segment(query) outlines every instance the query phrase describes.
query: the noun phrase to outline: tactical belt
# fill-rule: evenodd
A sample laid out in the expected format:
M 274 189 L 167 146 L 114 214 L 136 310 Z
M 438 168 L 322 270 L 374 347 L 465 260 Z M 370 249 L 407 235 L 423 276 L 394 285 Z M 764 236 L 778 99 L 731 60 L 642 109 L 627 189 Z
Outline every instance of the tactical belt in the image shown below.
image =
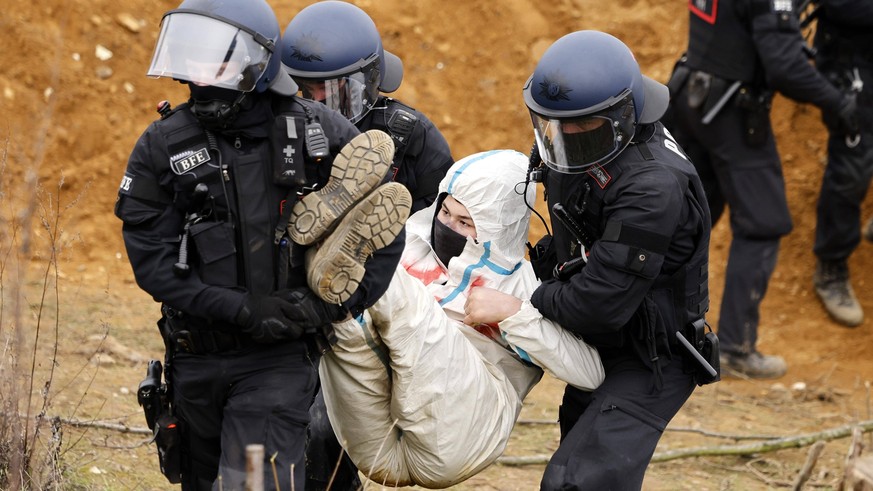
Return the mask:
M 242 350 L 253 346 L 257 343 L 248 335 L 244 333 L 231 333 L 223 331 L 209 330 L 181 330 L 171 333 L 170 338 L 174 353 L 207 354 Z
M 253 346 L 257 343 L 247 334 L 239 331 L 240 327 L 225 323 L 216 323 L 211 325 L 203 319 L 186 315 L 186 314 L 164 304 L 162 308 L 163 318 L 158 322 L 168 350 L 174 353 L 207 354 L 242 350 Z

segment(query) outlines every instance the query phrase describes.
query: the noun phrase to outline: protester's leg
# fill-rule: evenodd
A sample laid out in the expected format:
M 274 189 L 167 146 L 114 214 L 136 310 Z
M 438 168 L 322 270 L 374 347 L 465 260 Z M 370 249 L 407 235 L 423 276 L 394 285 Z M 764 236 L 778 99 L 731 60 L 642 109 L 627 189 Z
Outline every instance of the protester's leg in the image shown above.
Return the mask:
M 336 304 L 347 302 L 359 289 L 370 266 L 368 259 L 382 252 L 401 234 L 411 206 L 411 197 L 407 189 L 401 184 L 393 182 L 381 186 L 355 205 L 340 222 L 333 233 L 320 244 L 307 251 L 306 259 L 307 281 L 314 292 L 327 302 Z M 398 255 L 392 263 L 392 268 L 399 259 Z M 388 283 L 386 278 L 380 283 Z
M 584 490 L 601 489 L 638 491 L 641 487 L 645 472 L 664 429 L 691 394 L 695 386 L 692 375 L 683 371 L 683 361 L 679 356 L 662 368 L 663 386 L 661 390 L 653 390 L 654 373 L 637 359 L 635 355 L 631 354 L 620 359 L 611 356 L 604 383 L 592 393 L 580 391 L 571 387 L 567 388 L 559 415 L 562 427 L 562 442 L 547 467 L 541 483 L 541 490 Z
M 502 370 L 485 359 L 461 331 L 455 321 L 450 320 L 422 283 L 399 268 L 388 291 L 370 310 L 374 323 L 385 345 L 389 348 L 392 373 L 392 416 L 397 422 L 392 439 L 398 439 L 397 444 L 381 451 L 372 468 L 386 471 L 373 473 L 376 483 L 396 473 L 408 474 L 414 483 L 428 487 L 447 487 L 468 478 L 494 461 L 503 451 L 521 406 L 518 394 Z M 367 463 L 356 459 L 362 470 Z
M 292 240 L 299 244 L 306 245 L 313 244 L 332 230 L 353 205 L 362 199 L 383 181 L 393 160 L 394 144 L 390 135 L 378 130 L 370 130 L 355 137 L 347 143 L 333 161 L 330 178 L 325 186 L 305 196 L 294 205 L 288 227 L 288 232 Z
M 328 416 L 337 438 L 347 450 L 353 461 L 366 472 L 369 467 L 362 465 L 371 461 L 383 444 L 387 446 L 396 444 L 396 438 L 386 437 L 393 434 L 393 422 L 390 405 L 391 400 L 392 375 L 389 366 L 387 350 L 378 335 L 373 329 L 369 313 L 365 312 L 361 317 L 334 324 L 337 341 L 332 350 L 324 355 L 319 366 L 323 396 Z

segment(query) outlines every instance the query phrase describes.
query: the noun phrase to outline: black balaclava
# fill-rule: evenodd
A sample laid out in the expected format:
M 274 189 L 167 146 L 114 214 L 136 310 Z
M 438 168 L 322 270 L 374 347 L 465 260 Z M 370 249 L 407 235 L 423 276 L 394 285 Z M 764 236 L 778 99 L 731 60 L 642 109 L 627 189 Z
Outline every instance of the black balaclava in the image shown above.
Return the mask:
M 188 83 L 191 95 L 191 105 L 193 113 L 205 128 L 222 133 L 235 135 L 239 134 L 250 137 L 266 137 L 268 131 L 263 124 L 271 119 L 272 115 L 268 98 L 234 90 L 212 86 L 199 86 L 192 83 Z
M 467 242 L 467 237 L 456 232 L 439 220 L 438 216 L 442 206 L 442 203 L 449 194 L 443 193 L 437 200 L 436 210 L 433 219 L 431 238 L 431 242 L 433 250 L 444 265 L 448 266 L 449 261 L 454 257 L 459 256 L 463 251 Z

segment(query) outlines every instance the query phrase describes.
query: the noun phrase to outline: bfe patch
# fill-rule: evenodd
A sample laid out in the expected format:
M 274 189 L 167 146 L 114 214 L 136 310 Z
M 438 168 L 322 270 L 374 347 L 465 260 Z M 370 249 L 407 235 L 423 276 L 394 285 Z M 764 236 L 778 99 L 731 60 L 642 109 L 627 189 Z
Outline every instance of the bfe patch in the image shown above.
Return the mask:
M 181 175 L 211 160 L 211 157 L 206 147 L 200 149 L 192 152 L 191 150 L 174 155 L 170 159 L 170 166 L 174 173 Z

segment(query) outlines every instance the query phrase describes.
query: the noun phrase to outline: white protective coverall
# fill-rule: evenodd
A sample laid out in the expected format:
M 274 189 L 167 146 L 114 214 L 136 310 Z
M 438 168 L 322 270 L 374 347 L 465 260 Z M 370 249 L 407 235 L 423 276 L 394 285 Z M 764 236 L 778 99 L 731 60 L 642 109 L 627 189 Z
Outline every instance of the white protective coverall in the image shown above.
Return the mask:
M 503 452 L 526 395 L 542 376 L 541 368 L 583 390 L 594 390 L 602 381 L 605 375 L 597 351 L 541 315 L 528 301 L 538 282 L 528 261 L 524 258 L 530 215 L 522 196 L 528 158 L 516 151 L 498 150 L 474 154 L 453 164 L 440 185 L 440 198 L 430 207 L 413 214 L 407 222 L 407 242 L 404 254 L 386 294 L 359 318 L 333 324 L 339 341 L 320 363 L 320 374 L 328 415 L 337 437 L 361 472 L 371 480 L 389 486 L 418 485 L 429 488 L 444 488 L 465 480 L 488 466 Z M 469 238 L 461 255 L 451 259 L 447 270 L 431 248 L 431 228 L 435 214 L 446 193 L 466 207 L 477 231 L 477 241 Z M 521 310 L 495 327 L 463 325 L 464 305 L 470 287 L 487 286 L 523 299 Z M 533 204 L 537 193 L 533 184 L 527 188 L 527 202 Z

